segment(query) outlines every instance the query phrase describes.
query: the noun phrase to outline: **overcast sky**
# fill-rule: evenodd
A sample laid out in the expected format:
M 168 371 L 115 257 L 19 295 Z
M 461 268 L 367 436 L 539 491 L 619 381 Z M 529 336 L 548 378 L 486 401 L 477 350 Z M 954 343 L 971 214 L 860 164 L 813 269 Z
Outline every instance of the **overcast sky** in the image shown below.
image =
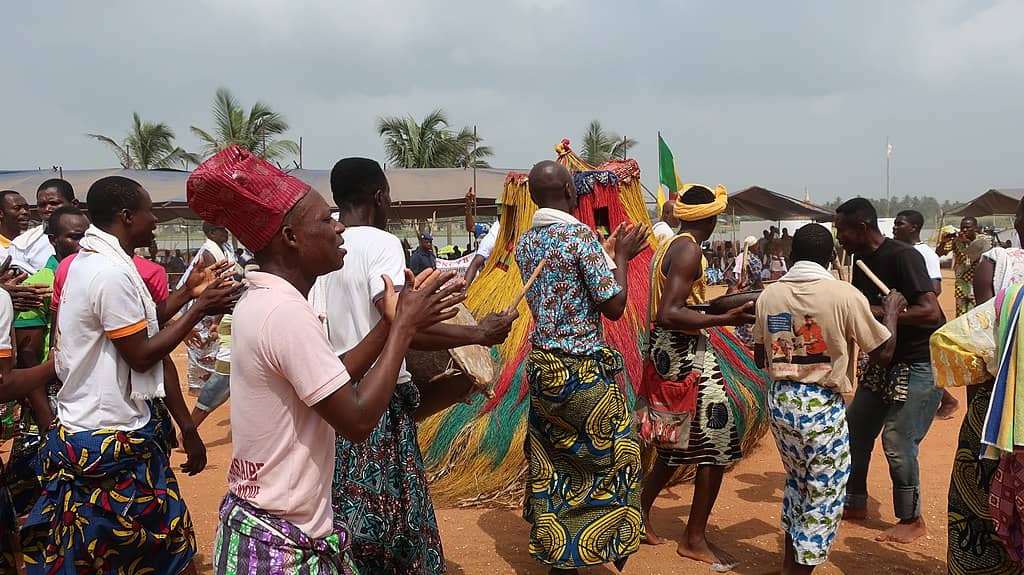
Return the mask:
M 209 109 L 216 87 L 228 87 L 247 107 L 259 98 L 285 114 L 292 127 L 291 138 L 304 140 L 304 167 L 329 168 L 341 156 L 362 155 L 385 160 L 374 122 L 380 115 L 422 115 L 437 107 L 445 109 L 456 126 L 474 125 L 496 152 L 495 167 L 524 168 L 553 156 L 553 145 L 563 137 L 578 142 L 591 118 L 640 142 L 634 151 L 648 186 L 657 185 L 657 131 L 671 146 L 684 181 L 726 185 L 732 191 L 756 184 L 801 198 L 806 187 L 815 202 L 856 195 L 885 196 L 885 137 L 893 141 L 892 193 L 963 200 L 992 187 L 1024 187 L 1024 145 L 1018 135 L 1024 106 L 1024 1 L 764 2 L 509 0 L 499 2 L 431 0 L 182 2 L 8 2 L 0 54 L 6 81 L 0 91 L 0 169 L 29 169 L 60 164 L 66 169 L 116 166 L 112 152 L 83 135 L 93 131 L 122 139 L 134 110 L 145 120 L 168 122 L 186 149 L 199 148 L 188 126 L 210 127 Z

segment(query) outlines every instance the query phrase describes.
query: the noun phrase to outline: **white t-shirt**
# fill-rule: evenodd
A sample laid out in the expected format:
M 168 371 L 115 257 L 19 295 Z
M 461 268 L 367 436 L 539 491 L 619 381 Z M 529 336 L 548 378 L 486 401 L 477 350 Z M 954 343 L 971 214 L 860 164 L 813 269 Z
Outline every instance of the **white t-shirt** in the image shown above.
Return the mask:
M 11 335 L 13 326 L 14 314 L 13 306 L 11 298 L 6 290 L 0 289 L 0 358 L 10 358 L 13 354 L 12 337 Z
M 11 266 L 17 266 L 28 273 L 32 274 L 43 268 L 55 251 L 47 236 L 43 231 L 43 226 L 41 225 L 24 232 L 15 239 L 8 248 L 8 252 L 12 259 Z M 31 242 L 24 246 L 22 244 L 32 238 Z
M 232 316 L 232 358 L 231 389 L 232 459 L 228 473 L 228 486 L 232 493 L 257 507 L 292 523 L 310 537 L 323 538 L 332 533 L 331 480 L 334 474 L 336 431 L 312 408 L 351 381 L 349 374 L 330 346 L 319 319 L 302 294 L 281 277 L 263 272 L 252 272 L 247 275 L 249 287 L 238 302 Z
M 342 268 L 318 278 L 316 287 L 325 299 L 326 321 L 328 337 L 336 355 L 341 355 L 353 348 L 370 333 L 381 317 L 375 304 L 383 297 L 384 283 L 380 275 L 387 274 L 398 289 L 404 285 L 405 260 L 403 247 L 396 236 L 372 226 L 351 226 L 343 231 L 344 245 L 347 251 Z M 403 362 L 399 372 L 398 383 L 403 383 L 412 379 Z
M 923 257 L 926 264 L 926 269 L 930 278 L 934 280 L 941 280 L 942 278 L 939 258 L 934 250 L 924 242 L 913 245 L 919 251 Z
M 488 259 L 494 248 L 500 231 L 499 222 L 495 221 L 491 226 L 488 232 L 480 242 L 476 253 L 485 259 Z
M 652 226 L 652 231 L 659 245 L 660 245 L 672 239 L 675 235 L 673 229 L 666 223 L 660 220 Z
M 147 326 L 143 304 L 130 276 L 132 270 L 102 255 L 82 250 L 70 264 L 61 294 L 58 317 L 58 348 L 55 359 L 57 376 L 64 383 L 56 398 L 61 421 L 70 432 L 100 429 L 134 430 L 144 427 L 150 420 L 150 410 L 144 401 L 130 399 L 130 367 L 117 351 L 113 340 L 145 330 Z M 163 369 L 159 363 L 152 369 Z

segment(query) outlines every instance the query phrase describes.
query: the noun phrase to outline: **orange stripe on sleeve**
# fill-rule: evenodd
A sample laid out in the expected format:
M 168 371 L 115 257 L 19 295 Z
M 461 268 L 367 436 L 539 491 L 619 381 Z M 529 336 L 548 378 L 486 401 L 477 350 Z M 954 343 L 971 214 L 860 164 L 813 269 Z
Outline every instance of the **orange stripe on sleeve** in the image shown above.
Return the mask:
M 117 339 L 129 336 L 139 332 L 147 327 L 147 321 L 144 319 L 136 323 L 131 325 L 107 332 L 107 336 L 111 339 Z
M 12 356 L 12 349 L 0 349 L 0 359 L 13 357 Z

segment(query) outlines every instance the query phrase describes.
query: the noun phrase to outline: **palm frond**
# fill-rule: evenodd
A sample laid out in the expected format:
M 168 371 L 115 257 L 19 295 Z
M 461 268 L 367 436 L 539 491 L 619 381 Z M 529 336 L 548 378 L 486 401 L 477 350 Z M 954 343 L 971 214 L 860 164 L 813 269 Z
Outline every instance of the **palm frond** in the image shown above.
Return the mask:
M 87 134 L 87 136 L 105 144 L 114 151 L 120 165 L 125 168 L 129 168 L 129 159 L 125 153 L 124 148 L 118 142 L 107 136 L 99 134 Z

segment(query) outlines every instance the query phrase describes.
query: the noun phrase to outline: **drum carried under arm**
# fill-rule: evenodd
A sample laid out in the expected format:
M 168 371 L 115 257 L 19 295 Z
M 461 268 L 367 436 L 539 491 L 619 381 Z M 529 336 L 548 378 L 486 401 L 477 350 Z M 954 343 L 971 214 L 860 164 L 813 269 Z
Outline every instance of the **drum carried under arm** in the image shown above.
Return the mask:
M 493 397 L 493 393 L 490 388 L 496 376 L 494 362 L 489 348 L 478 345 L 468 345 L 444 351 L 422 351 L 409 349 L 406 356 L 407 368 L 421 393 L 422 403 L 416 414 L 416 420 L 422 420 L 459 402 L 467 402 L 478 393 Z M 459 303 L 457 316 L 445 323 L 464 326 L 476 326 L 477 322 L 468 308 Z

